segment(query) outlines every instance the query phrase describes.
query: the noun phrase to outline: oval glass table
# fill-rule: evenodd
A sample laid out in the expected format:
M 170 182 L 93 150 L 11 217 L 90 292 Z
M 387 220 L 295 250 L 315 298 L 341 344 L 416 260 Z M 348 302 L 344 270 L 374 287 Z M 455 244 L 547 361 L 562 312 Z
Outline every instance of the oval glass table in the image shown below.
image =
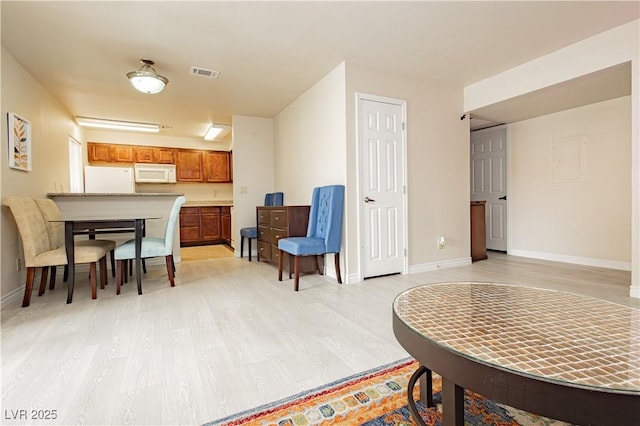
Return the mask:
M 539 415 L 576 424 L 611 425 L 640 425 L 640 310 L 602 300 L 559 291 L 505 284 L 472 282 L 452 282 L 418 286 L 400 293 L 393 302 L 393 329 L 398 342 L 421 364 L 409 384 L 409 400 L 413 417 L 420 425 L 412 395 L 417 377 L 424 372 L 429 380 L 432 370 L 442 377 L 443 424 L 448 425 L 464 425 L 464 390 L 468 389 L 492 400 Z M 421 386 L 421 400 L 430 402 L 430 383 L 423 379 Z

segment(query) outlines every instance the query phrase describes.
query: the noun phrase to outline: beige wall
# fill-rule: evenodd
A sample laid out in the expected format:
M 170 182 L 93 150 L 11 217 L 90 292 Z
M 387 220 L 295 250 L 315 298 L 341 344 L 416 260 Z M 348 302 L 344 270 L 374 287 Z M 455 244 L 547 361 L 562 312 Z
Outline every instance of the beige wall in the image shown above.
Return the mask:
M 509 249 L 510 254 L 630 270 L 631 246 L 631 168 L 630 153 L 631 147 L 630 96 L 612 100 L 511 124 L 509 128 L 509 161 L 511 173 L 509 179 L 509 204 L 510 208 Z
M 640 32 L 640 19 L 604 32 L 484 80 L 465 87 L 465 111 L 469 111 L 559 83 L 619 64 L 630 62 L 632 74 L 631 81 L 631 106 L 629 111 L 631 125 L 630 136 L 630 152 L 631 164 L 630 177 L 631 251 L 630 255 L 631 269 L 630 296 L 640 298 L 640 40 L 638 36 Z
M 309 204 L 313 187 L 336 184 L 346 184 L 346 173 L 345 132 L 346 127 L 345 106 L 345 65 L 343 62 L 278 114 L 274 119 L 275 150 L 274 155 L 275 184 L 278 189 L 284 192 L 288 204 Z
M 239 256 L 240 244 L 240 228 L 256 226 L 256 205 L 264 205 L 264 195 L 280 189 L 274 185 L 273 146 L 273 119 L 243 116 L 233 116 L 234 164 L 234 216 L 232 222 L 232 236 L 237 241 L 234 245 L 237 256 Z M 257 244 L 252 244 L 252 248 L 255 253 Z M 285 203 L 288 202 L 285 193 Z M 249 255 L 245 250 L 245 256 Z
M 408 234 L 409 273 L 449 266 L 470 263 L 469 211 L 469 146 L 470 140 L 468 122 L 459 120 L 463 106 L 462 87 L 451 86 L 443 82 L 432 80 L 411 80 L 406 77 L 379 72 L 353 64 L 347 64 L 347 156 L 349 193 L 353 195 L 347 200 L 347 221 L 352 224 L 358 224 L 358 208 L 360 200 L 354 196 L 358 183 L 356 167 L 357 155 L 356 126 L 356 96 L 358 92 L 388 97 L 407 101 Z M 358 244 L 350 245 L 348 270 L 353 280 L 357 280 L 360 274 L 360 262 Z M 357 241 L 357 225 L 348 227 L 348 240 Z M 444 250 L 437 250 L 437 240 L 438 236 L 445 236 L 448 244 Z
M 80 141 L 84 140 L 69 112 L 48 92 L 22 68 L 6 50 L 2 48 L 1 76 L 2 96 L 1 104 L 2 112 L 2 132 L 1 191 L 2 196 L 12 194 L 36 197 L 45 197 L 46 193 L 55 191 L 57 184 L 69 190 L 69 168 L 68 151 L 69 135 Z M 1 224 L 1 232 L 2 236 L 0 252 L 1 266 L 1 295 L 2 299 L 14 292 L 21 292 L 25 281 L 25 270 L 16 271 L 16 258 L 23 258 L 22 249 L 19 245 L 19 235 L 12 215 L 6 207 L 2 207 Z M 28 172 L 11 169 L 7 166 L 8 146 L 6 127 L 7 112 L 15 112 L 30 121 L 32 134 L 32 171 Z

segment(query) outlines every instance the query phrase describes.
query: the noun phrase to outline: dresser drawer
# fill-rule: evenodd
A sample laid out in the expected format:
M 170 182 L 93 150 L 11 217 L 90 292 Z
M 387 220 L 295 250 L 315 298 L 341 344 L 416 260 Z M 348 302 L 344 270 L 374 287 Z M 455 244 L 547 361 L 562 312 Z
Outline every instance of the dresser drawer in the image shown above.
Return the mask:
M 261 260 L 270 261 L 272 258 L 272 247 L 269 243 L 262 241 L 258 241 L 258 253 L 259 257 Z
M 277 210 L 273 209 L 275 210 L 271 210 L 271 220 L 270 222 L 272 226 L 280 228 L 287 228 L 288 223 L 287 218 L 287 211 L 283 209 L 281 210 L 279 209 Z
M 267 224 L 267 225 L 271 223 L 271 217 L 270 213 L 272 213 L 268 210 L 266 210 L 258 209 L 257 214 L 257 220 L 258 224 Z
M 272 235 L 271 228 L 267 226 L 261 225 L 259 226 L 258 227 L 258 239 L 259 241 L 263 241 L 268 243 L 272 243 Z
M 288 237 L 288 229 L 278 228 L 273 227 L 275 228 L 271 228 L 270 242 L 276 246 L 277 247 L 279 239 Z

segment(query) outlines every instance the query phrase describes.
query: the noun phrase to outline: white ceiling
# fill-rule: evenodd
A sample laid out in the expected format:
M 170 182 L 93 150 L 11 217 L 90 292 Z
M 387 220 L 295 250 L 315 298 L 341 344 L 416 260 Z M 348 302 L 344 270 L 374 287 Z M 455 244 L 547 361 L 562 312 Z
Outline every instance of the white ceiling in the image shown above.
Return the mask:
M 163 130 L 165 135 L 200 138 L 210 122 L 231 124 L 231 115 L 272 117 L 341 62 L 348 61 L 417 79 L 434 79 L 463 87 L 606 30 L 640 18 L 639 2 L 590 1 L 436 2 L 239 2 L 108 2 L 17 2 L 2 0 L 2 44 L 30 74 L 55 95 L 74 115 L 157 123 L 174 128 Z M 171 80 L 165 91 L 155 96 L 135 92 L 125 77 L 126 72 L 138 69 L 141 57 L 155 60 L 157 72 Z M 479 116 L 485 113 L 492 121 L 505 122 L 526 115 L 526 102 L 520 101 L 520 113 L 515 118 L 498 109 L 475 112 Z M 191 65 L 219 71 L 221 76 L 216 80 L 189 75 Z

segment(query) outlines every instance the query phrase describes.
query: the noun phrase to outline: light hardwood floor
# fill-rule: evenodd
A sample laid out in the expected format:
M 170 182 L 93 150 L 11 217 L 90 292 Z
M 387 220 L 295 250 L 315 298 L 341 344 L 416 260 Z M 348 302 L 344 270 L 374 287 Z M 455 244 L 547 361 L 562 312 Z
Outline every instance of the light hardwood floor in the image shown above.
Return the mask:
M 150 266 L 143 282 L 144 294 L 139 297 L 131 281 L 117 297 L 113 281 L 91 301 L 88 280 L 77 282 L 73 304 L 66 305 L 66 286 L 60 285 L 42 297 L 33 296 L 31 306 L 22 310 L 18 303 L 2 310 L 2 424 L 117 424 L 154 425 L 199 424 L 306 390 L 408 356 L 395 340 L 391 327 L 391 303 L 401 290 L 424 283 L 465 280 L 504 282 L 570 291 L 640 308 L 640 299 L 628 298 L 630 273 L 626 272 L 534 260 L 491 253 L 489 259 L 467 266 L 417 274 L 382 277 L 351 285 L 338 285 L 333 279 L 316 275 L 301 276 L 301 291 L 295 294 L 292 281 L 277 282 L 277 270 L 271 265 L 234 258 L 178 263 L 175 289 L 169 287 L 163 266 Z M 56 421 L 6 419 L 16 410 L 57 410 Z

